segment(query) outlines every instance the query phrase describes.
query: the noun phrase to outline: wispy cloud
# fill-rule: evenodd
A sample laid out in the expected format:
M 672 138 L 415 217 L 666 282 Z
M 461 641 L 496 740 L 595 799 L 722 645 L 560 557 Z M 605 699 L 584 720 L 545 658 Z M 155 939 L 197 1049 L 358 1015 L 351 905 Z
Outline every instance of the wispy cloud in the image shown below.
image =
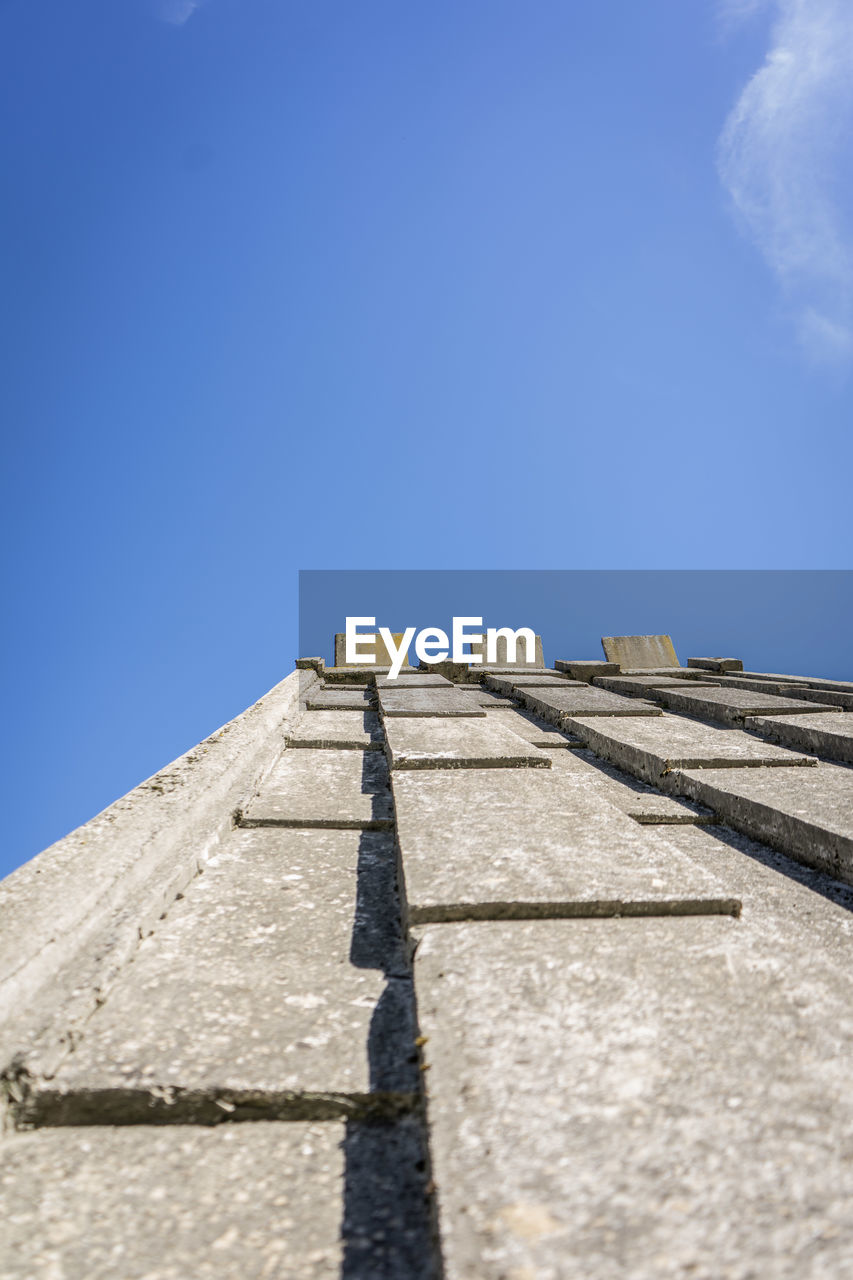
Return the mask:
M 172 25 L 184 25 L 206 0 L 161 0 L 159 10 L 161 18 Z
M 719 172 L 740 220 L 763 254 L 796 312 L 801 340 L 813 358 L 853 360 L 853 95 L 853 3 L 849 0 L 774 0 L 775 18 L 767 58 L 741 94 L 726 123 L 719 143 Z M 728 16 L 751 16 L 763 0 L 726 0 Z

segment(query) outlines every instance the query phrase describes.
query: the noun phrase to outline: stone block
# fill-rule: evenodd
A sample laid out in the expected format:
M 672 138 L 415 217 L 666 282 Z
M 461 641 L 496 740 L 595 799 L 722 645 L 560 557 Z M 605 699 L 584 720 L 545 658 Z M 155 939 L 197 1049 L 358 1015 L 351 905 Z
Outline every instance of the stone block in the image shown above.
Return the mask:
M 541 748 L 569 748 L 580 744 L 579 740 L 551 727 L 548 722 L 528 711 L 499 707 L 493 709 L 486 707 L 489 720 L 499 724 L 517 734 L 532 745 Z
M 678 791 L 712 808 L 721 820 L 750 836 L 784 852 L 790 857 L 848 883 L 853 883 L 853 770 L 841 765 L 823 763 L 814 768 L 791 770 L 763 769 L 711 769 L 679 771 L 673 782 Z
M 720 728 L 670 715 L 663 715 L 657 718 L 599 717 L 573 717 L 566 721 L 566 729 L 579 738 L 600 757 L 648 783 L 671 790 L 671 774 L 675 769 L 758 766 L 816 766 L 814 758 L 763 742 L 742 730 Z
M 740 903 L 723 893 L 712 875 L 686 860 L 656 832 L 640 826 L 573 771 L 564 772 L 556 767 L 550 770 L 395 772 L 393 786 L 409 917 L 410 922 L 511 918 L 722 913 L 736 914 Z
M 550 767 L 550 759 L 510 730 L 485 718 L 401 718 L 388 719 L 385 724 L 386 749 L 392 769 L 426 769 Z
M 506 639 L 502 637 L 497 637 L 495 662 L 488 664 L 488 669 L 528 670 L 544 667 L 543 649 L 541 636 L 537 635 L 535 639 L 535 654 L 533 662 L 529 663 L 524 660 L 526 653 L 526 648 L 523 642 L 519 643 L 516 649 L 517 661 L 511 662 L 508 656 L 508 647 Z M 486 669 L 486 643 L 475 643 L 470 644 L 470 651 L 473 656 L 480 656 L 483 664 L 476 664 L 475 669 Z
M 172 1121 L 214 1122 L 219 1118 L 323 1118 L 396 1103 L 384 1095 L 409 1095 L 418 1088 L 411 1047 L 415 1033 L 395 885 L 396 857 L 392 835 L 374 832 L 267 830 L 235 833 L 215 863 L 189 887 L 122 972 L 53 1078 L 35 1087 L 22 1118 L 49 1124 Z M 326 752 L 332 759 L 353 754 Z
M 569 770 L 573 787 L 581 786 L 601 798 L 602 802 L 613 805 L 638 823 L 646 825 L 671 825 L 703 823 L 715 820 L 712 811 L 703 806 L 665 794 L 629 775 L 584 749 L 575 749 L 569 752 L 552 752 L 553 767 Z
M 745 728 L 786 746 L 840 762 L 853 764 L 853 716 L 828 717 L 823 711 L 815 714 L 789 715 L 778 717 L 755 717 L 745 720 Z
M 637 698 L 629 698 L 585 684 L 578 684 L 564 689 L 547 689 L 519 690 L 519 696 L 525 706 L 559 728 L 563 728 L 568 717 L 579 716 L 660 717 L 660 708 Z
M 383 749 L 384 737 L 378 715 L 372 711 L 333 710 L 329 711 L 307 711 L 287 736 L 286 741 L 289 747 L 316 749 L 330 748 L 347 749 Z
M 818 677 L 799 676 L 776 673 L 769 673 L 747 671 L 743 672 L 744 677 L 772 681 L 782 684 L 791 685 L 801 685 L 818 690 L 834 691 L 853 694 L 853 681 L 846 681 L 834 680 Z
M 271 825 L 297 827 L 383 828 L 392 825 L 393 813 L 385 755 L 378 752 L 329 751 L 301 748 L 287 750 L 254 795 L 243 807 L 240 820 L 244 826 Z
M 847 1275 L 853 1253 L 850 1058 L 853 1051 L 853 1011 L 847 975 L 825 970 L 804 978 L 781 958 L 752 947 L 747 924 L 725 917 L 476 923 L 424 926 L 415 959 L 420 1028 L 426 1038 L 433 1165 L 446 1280 L 506 1280 L 510 1277 L 671 1280 L 675 1277 L 793 1280 Z
M 376 704 L 373 693 L 369 690 L 332 688 L 313 690 L 307 697 L 306 703 L 308 711 L 359 710 L 363 711 Z
M 619 664 L 610 662 L 578 660 L 556 660 L 554 664 L 556 670 L 563 672 L 575 680 L 583 682 L 591 682 L 596 676 L 617 675 L 620 670 Z
M 376 677 L 375 684 L 378 689 L 445 688 L 452 688 L 452 682 L 442 675 L 435 672 L 425 671 L 418 671 L 408 672 L 402 671 L 397 677 L 392 679 L 389 675 L 381 675 Z
M 403 688 L 383 687 L 378 689 L 378 697 L 383 719 L 402 717 L 484 717 L 485 711 L 467 696 L 448 683 L 447 688 Z
M 458 691 L 463 693 L 476 704 L 485 708 L 514 707 L 515 703 L 511 697 L 503 697 L 489 690 L 478 684 L 458 684 L 454 686 Z
M 345 1125 L 338 1123 L 244 1124 L 217 1127 L 160 1126 L 50 1130 L 16 1135 L 5 1144 L 0 1184 L 4 1206 L 2 1275 L 5 1280 L 174 1280 L 181 1277 L 253 1280 L 338 1280 L 345 1252 L 340 1232 L 345 1186 Z
M 639 636 L 616 636 L 602 637 L 601 643 L 608 661 L 618 663 L 623 671 L 628 668 L 642 669 L 676 667 L 680 666 L 671 638 L 667 635 L 641 635 Z
M 710 719 L 726 724 L 740 725 L 746 717 L 765 714 L 795 714 L 816 710 L 815 705 L 801 700 L 787 699 L 768 694 L 754 693 L 748 690 L 721 688 L 703 688 L 694 692 L 667 687 L 655 690 L 655 697 L 671 710 L 705 719 Z M 819 703 L 821 711 L 840 713 L 838 708 Z
M 580 682 L 572 681 L 568 677 L 550 672 L 544 671 L 540 673 L 517 673 L 509 674 L 485 673 L 484 682 L 487 688 L 506 696 L 511 696 L 519 690 L 530 688 L 559 688 L 577 686 Z
M 362 669 L 371 668 L 378 673 L 382 668 L 389 669 L 392 664 L 392 658 L 380 634 L 363 632 L 359 637 L 359 652 L 370 654 L 372 658 L 363 659 L 353 664 L 347 664 L 346 655 L 346 633 L 335 633 L 335 667 L 355 666 Z M 391 632 L 395 647 L 400 645 L 404 634 Z M 411 667 L 407 650 L 403 664 L 403 669 Z
M 702 670 L 721 673 L 731 671 L 743 671 L 743 660 L 731 658 L 706 658 L 688 658 L 687 663 L 688 667 L 698 668 Z

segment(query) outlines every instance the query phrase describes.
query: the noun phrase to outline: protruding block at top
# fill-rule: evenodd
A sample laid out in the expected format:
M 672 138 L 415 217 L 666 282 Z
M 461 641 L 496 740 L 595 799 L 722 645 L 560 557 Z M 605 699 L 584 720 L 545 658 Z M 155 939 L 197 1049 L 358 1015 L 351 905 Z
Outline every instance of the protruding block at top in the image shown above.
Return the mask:
M 633 636 L 602 636 L 602 646 L 608 662 L 618 663 L 623 670 L 675 667 L 680 666 L 670 635 L 635 635 Z
M 348 663 L 346 653 L 346 633 L 335 633 L 335 666 L 366 666 L 389 669 L 392 664 L 392 657 L 379 633 L 365 633 L 359 633 L 358 644 L 360 653 L 371 655 L 361 657 L 354 663 Z M 399 646 L 403 639 L 404 633 L 392 633 L 394 645 Z M 411 667 L 407 650 L 402 666 L 406 668 Z

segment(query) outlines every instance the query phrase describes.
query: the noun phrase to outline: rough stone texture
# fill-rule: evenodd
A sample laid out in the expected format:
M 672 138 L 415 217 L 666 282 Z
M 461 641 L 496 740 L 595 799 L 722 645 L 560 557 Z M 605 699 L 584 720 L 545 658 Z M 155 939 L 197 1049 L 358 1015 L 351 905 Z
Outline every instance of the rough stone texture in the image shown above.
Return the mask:
M 710 806 L 721 819 L 748 835 L 781 850 L 796 859 L 849 883 L 853 883 L 853 770 L 843 765 L 821 764 L 815 768 L 796 770 L 758 769 L 754 770 L 710 769 L 680 771 L 673 782 L 679 792 Z
M 444 676 L 434 672 L 415 671 L 411 672 L 401 671 L 399 675 L 393 679 L 388 675 L 377 676 L 375 683 L 377 688 L 404 689 L 415 688 L 452 687 L 451 682 Z
M 516 651 L 517 659 L 513 662 L 509 660 L 507 642 L 504 637 L 497 637 L 495 662 L 488 664 L 488 668 L 494 670 L 499 668 L 525 670 L 544 667 L 543 649 L 541 636 L 537 635 L 535 639 L 535 653 L 533 663 L 526 662 L 526 647 L 521 640 L 517 646 Z M 474 643 L 470 645 L 470 651 L 472 655 L 481 657 L 483 666 L 486 666 L 486 646 L 485 641 L 481 644 Z
M 390 826 L 393 818 L 386 761 L 381 753 L 301 749 L 287 749 L 256 793 L 243 808 L 241 818 L 243 825 L 271 824 L 295 827 L 347 827 L 364 828 Z
M 338 686 L 343 685 L 347 687 L 355 685 L 365 688 L 372 687 L 376 678 L 390 673 L 390 665 L 363 665 L 361 666 L 346 666 L 326 667 L 324 673 L 324 683 L 326 687 L 330 685 Z
M 438 771 L 394 775 L 394 793 L 409 915 L 411 922 L 512 917 L 737 912 L 740 904 L 724 895 L 712 876 L 686 860 L 658 834 L 640 826 L 604 798 L 602 792 L 586 785 L 586 778 L 556 770 L 514 770 L 510 772 Z
M 596 718 L 575 717 L 567 720 L 566 727 L 598 755 L 646 782 L 671 789 L 671 772 L 677 769 L 768 765 L 814 765 L 815 761 L 808 756 L 766 743 L 743 731 L 700 724 L 674 715 L 663 715 L 655 719 L 622 717 Z
M 392 769 L 435 769 L 507 767 L 550 767 L 550 760 L 516 734 L 489 719 L 445 718 L 397 718 L 386 721 L 386 748 Z
M 602 637 L 601 643 L 608 661 L 619 663 L 623 670 L 627 668 L 650 668 L 679 667 L 679 662 L 669 635 L 641 635 L 639 636 L 618 636 Z
M 745 721 L 745 728 L 789 747 L 845 763 L 853 763 L 853 716 L 830 717 L 821 712 L 815 714 L 775 717 L 754 717 Z
M 572 773 L 572 785 L 585 785 L 604 801 L 615 806 L 639 823 L 648 824 L 676 824 L 706 822 L 713 819 L 713 814 L 706 807 L 665 794 L 627 774 L 587 750 L 575 750 L 568 752 L 554 752 L 552 760 L 555 767 L 567 769 Z
M 392 664 L 392 658 L 380 634 L 362 632 L 359 641 L 359 652 L 371 654 L 372 658 L 362 659 L 356 664 L 346 664 L 346 633 L 335 633 L 335 667 L 354 666 L 361 669 L 372 668 L 378 674 L 383 669 L 387 671 Z M 404 634 L 391 632 L 395 646 L 399 646 Z M 403 664 L 404 669 L 411 666 L 407 650 Z
M 205 1280 L 336 1279 L 340 1276 L 344 1249 L 340 1234 L 345 1183 L 344 1124 L 262 1123 L 206 1128 L 183 1126 L 47 1131 L 19 1135 L 4 1145 L 0 1184 L 4 1206 L 3 1246 L 0 1268 L 1 1280 Z
M 512 922 L 425 926 L 415 960 L 420 1023 L 427 1040 L 430 1121 L 446 1280 L 587 1277 L 603 1280 L 691 1277 L 697 1280 L 835 1280 L 853 1271 L 853 1098 L 848 1085 L 853 1042 L 853 1009 L 846 975 L 826 970 L 802 974 L 752 948 L 747 925 L 734 919 L 686 919 Z
M 837 707 L 847 710 L 853 709 L 853 694 L 829 689 L 815 689 L 801 685 L 788 684 L 771 680 L 761 680 L 736 676 L 728 676 L 717 679 L 720 685 L 731 688 L 770 694 Z
M 773 681 L 785 684 L 801 685 L 818 690 L 827 690 L 853 694 L 853 681 L 839 681 L 816 677 L 798 676 L 775 673 L 769 673 L 746 671 L 742 673 L 745 677 Z
M 281 739 L 298 716 L 300 698 L 319 682 L 314 671 L 295 671 L 248 710 L 3 881 L 0 896 L 0 1065 L 45 1035 L 52 1042 L 60 1026 L 65 1035 L 84 1023 L 144 934 L 230 832 L 233 812 L 280 751 Z
M 307 709 L 316 711 L 327 710 L 364 710 L 375 704 L 375 698 L 369 690 L 333 688 L 314 691 L 307 697 Z
M 217 863 L 196 879 L 151 936 L 144 941 L 52 1081 L 37 1084 L 21 1114 L 51 1123 L 79 1123 L 89 1120 L 169 1118 L 232 1116 L 239 1106 L 267 1118 L 303 1107 L 347 1111 L 349 1100 L 373 1093 L 410 1093 L 417 1088 L 417 1072 L 412 1063 L 413 1027 L 411 1001 L 395 886 L 396 859 L 391 834 L 373 832 L 266 830 L 235 833 Z
M 462 693 L 476 704 L 485 708 L 514 707 L 516 702 L 511 698 L 503 697 L 488 690 L 477 684 L 458 684 L 454 686 Z
M 713 672 L 743 671 L 743 660 L 731 658 L 688 658 L 687 666 Z
M 382 688 L 377 691 L 383 717 L 482 717 L 486 713 L 468 697 L 448 684 L 447 688 Z
M 591 682 L 596 676 L 615 675 L 619 673 L 620 669 L 619 663 L 581 660 L 555 660 L 554 668 L 567 674 L 573 679 L 583 682 Z
M 685 679 L 671 676 L 651 675 L 641 676 L 596 677 L 593 682 L 595 686 L 616 693 L 632 696 L 648 696 L 654 698 L 658 689 L 670 688 L 691 691 L 697 688 L 713 687 L 718 683 L 713 681 L 686 681 Z
M 548 722 L 528 711 L 500 707 L 493 709 L 487 708 L 489 721 L 499 724 L 517 734 L 532 745 L 537 747 L 568 748 L 579 744 L 579 740 L 551 727 Z
M 499 693 L 510 696 L 516 691 L 527 688 L 556 688 L 571 687 L 580 683 L 572 680 L 565 676 L 544 670 L 541 674 L 527 673 L 520 673 L 509 675 L 504 675 L 493 673 L 486 673 L 484 679 L 486 686 Z
M 705 688 L 695 693 L 670 688 L 656 689 L 655 696 L 672 710 L 725 723 L 741 724 L 746 716 L 766 714 L 793 714 L 815 710 L 814 705 L 800 700 L 780 698 L 775 696 L 725 688 Z M 821 705 L 821 711 L 840 713 L 838 708 Z
M 378 716 L 373 711 L 307 711 L 287 736 L 287 746 L 320 749 L 325 748 L 382 749 L 384 738 Z
M 578 716 L 661 717 L 660 708 L 637 698 L 629 698 L 584 684 L 577 684 L 564 689 L 546 689 L 520 690 L 519 695 L 524 705 L 561 729 L 567 717 Z

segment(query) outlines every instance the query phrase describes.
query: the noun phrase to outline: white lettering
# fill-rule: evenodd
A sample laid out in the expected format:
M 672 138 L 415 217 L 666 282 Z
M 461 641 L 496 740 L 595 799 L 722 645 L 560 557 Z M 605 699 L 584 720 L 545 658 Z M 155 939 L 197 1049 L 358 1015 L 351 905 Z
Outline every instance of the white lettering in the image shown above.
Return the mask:
M 428 664 L 440 662 L 448 659 L 449 643 L 447 633 L 440 629 L 431 629 L 427 628 L 418 633 L 415 645 L 416 655 L 420 662 Z
M 392 659 L 389 674 L 389 679 L 396 679 L 399 674 L 402 665 L 416 631 L 415 627 L 406 628 L 401 638 L 399 647 L 395 646 L 393 633 L 387 627 L 379 627 L 379 633 Z
M 498 662 L 497 643 L 499 637 L 503 637 L 506 642 L 506 664 L 510 665 L 516 663 L 517 647 L 519 637 L 523 637 L 525 644 L 525 662 L 532 665 L 535 661 L 535 634 L 531 629 L 524 627 L 514 631 L 508 627 L 501 628 L 488 628 L 486 634 L 486 659 L 488 664 L 493 665 Z
M 358 635 L 358 627 L 375 627 L 376 617 L 347 617 L 345 630 L 346 636 L 346 644 L 345 655 L 347 665 L 355 665 L 362 662 L 375 664 L 375 638 Z M 369 639 L 373 641 L 374 649 L 372 653 L 359 652 L 359 643 L 366 644 Z
M 457 663 L 466 663 L 477 664 L 482 662 L 482 654 L 475 655 L 465 652 L 465 646 L 477 642 L 482 643 L 483 639 L 482 633 L 466 632 L 465 627 L 469 625 L 474 626 L 482 626 L 482 617 L 454 617 L 452 621 L 453 651 L 452 660 Z

